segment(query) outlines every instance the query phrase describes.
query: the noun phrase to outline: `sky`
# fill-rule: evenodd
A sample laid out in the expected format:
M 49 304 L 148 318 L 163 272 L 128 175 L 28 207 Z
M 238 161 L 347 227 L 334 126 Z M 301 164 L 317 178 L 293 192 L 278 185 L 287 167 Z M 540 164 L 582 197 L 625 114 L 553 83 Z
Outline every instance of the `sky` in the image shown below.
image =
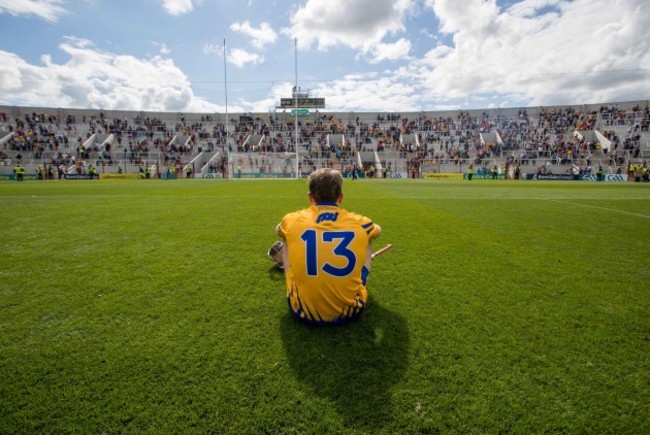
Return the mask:
M 589 104 L 650 99 L 650 0 L 129 0 L 0 0 L 0 101 L 1 105 L 208 113 L 274 111 L 281 98 L 290 97 L 294 84 L 314 97 L 325 98 L 327 112 L 399 112 Z

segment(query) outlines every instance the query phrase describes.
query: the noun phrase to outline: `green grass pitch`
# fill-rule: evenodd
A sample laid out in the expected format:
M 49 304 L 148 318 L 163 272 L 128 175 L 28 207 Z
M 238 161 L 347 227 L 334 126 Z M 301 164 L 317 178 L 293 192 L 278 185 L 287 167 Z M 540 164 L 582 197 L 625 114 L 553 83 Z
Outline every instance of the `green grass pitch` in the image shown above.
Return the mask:
M 370 300 L 362 320 L 349 326 L 321 328 L 299 325 L 288 316 L 283 279 L 264 254 L 275 238 L 274 227 L 285 213 L 307 206 L 306 181 L 187 180 L 0 182 L 0 433 L 554 433 L 650 433 L 650 186 L 642 184 L 484 181 L 374 180 L 345 181 L 345 208 L 371 217 L 385 229 L 375 248 L 391 242 L 395 248 L 375 260 L 369 282 Z

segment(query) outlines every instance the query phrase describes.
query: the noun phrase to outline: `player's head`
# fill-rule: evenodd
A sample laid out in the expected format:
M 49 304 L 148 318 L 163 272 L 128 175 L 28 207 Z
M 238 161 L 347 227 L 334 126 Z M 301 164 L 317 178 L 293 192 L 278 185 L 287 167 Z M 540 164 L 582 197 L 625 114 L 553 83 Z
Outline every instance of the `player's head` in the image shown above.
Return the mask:
M 342 190 L 343 178 L 340 172 L 337 170 L 329 168 L 322 168 L 311 173 L 308 179 L 309 193 L 312 200 L 317 203 L 324 202 L 340 202 L 342 199 Z

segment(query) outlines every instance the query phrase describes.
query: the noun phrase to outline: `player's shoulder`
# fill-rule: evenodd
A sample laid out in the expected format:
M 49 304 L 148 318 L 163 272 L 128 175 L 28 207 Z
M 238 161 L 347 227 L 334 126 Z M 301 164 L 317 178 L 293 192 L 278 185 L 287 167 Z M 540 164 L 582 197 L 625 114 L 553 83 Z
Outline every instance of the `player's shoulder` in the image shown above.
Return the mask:
M 353 212 L 343 209 L 341 209 L 340 214 L 343 218 L 360 222 L 370 222 L 373 220 L 368 217 L 358 213 Z
M 309 208 L 305 208 L 305 209 L 298 210 L 290 212 L 284 215 L 282 219 L 283 222 L 289 222 L 297 220 L 304 217 L 309 216 L 311 212 Z
M 372 219 L 364 215 L 352 212 L 346 211 L 342 215 L 342 220 L 350 224 L 361 227 L 371 238 L 377 237 L 381 233 L 381 229 L 378 225 L 374 223 Z
M 367 232 L 368 228 L 373 226 L 372 220 L 366 216 L 357 213 L 351 212 L 345 210 L 341 210 L 338 217 L 337 222 L 339 225 L 351 228 L 357 227 Z

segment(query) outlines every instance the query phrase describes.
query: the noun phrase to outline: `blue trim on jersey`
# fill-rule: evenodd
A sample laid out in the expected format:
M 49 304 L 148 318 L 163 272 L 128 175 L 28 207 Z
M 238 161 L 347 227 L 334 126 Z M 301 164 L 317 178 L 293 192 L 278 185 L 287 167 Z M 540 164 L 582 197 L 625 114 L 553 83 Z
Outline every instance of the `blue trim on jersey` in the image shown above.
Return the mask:
M 335 202 L 319 202 L 315 204 L 317 205 L 315 206 L 334 206 L 338 207 L 339 205 Z
M 367 284 L 367 280 L 370 272 L 368 268 L 364 266 L 362 267 L 361 276 L 362 283 L 365 287 Z

